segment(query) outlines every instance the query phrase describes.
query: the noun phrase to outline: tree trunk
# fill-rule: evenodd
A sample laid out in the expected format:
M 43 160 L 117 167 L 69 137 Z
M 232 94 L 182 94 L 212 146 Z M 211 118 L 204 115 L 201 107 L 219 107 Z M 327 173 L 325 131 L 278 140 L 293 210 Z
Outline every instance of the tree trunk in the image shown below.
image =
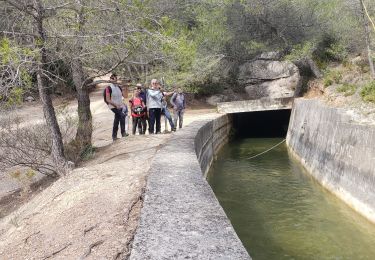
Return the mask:
M 366 41 L 367 53 L 368 60 L 370 68 L 371 77 L 374 79 L 375 79 L 375 72 L 374 63 L 372 57 L 371 46 L 371 42 L 369 26 L 369 22 L 366 16 L 365 4 L 364 4 L 363 0 L 360 0 L 362 16 L 363 23 L 365 36 Z
M 65 160 L 63 142 L 61 132 L 58 123 L 50 94 L 47 87 L 47 80 L 43 73 L 43 70 L 46 70 L 46 65 L 48 61 L 45 45 L 46 41 L 45 31 L 43 25 L 43 19 L 44 11 L 40 1 L 36 1 L 35 10 L 37 10 L 37 15 L 35 19 L 39 36 L 38 43 L 40 58 L 40 64 L 37 73 L 37 79 L 39 95 L 43 105 L 43 109 L 44 115 L 47 125 L 50 129 L 51 136 L 52 140 L 52 157 L 57 171 L 59 175 L 63 175 L 67 173 L 68 169 L 68 164 L 66 158 Z
M 89 92 L 87 86 L 83 84 L 84 80 L 84 74 L 82 64 L 79 59 L 74 59 L 72 62 L 72 67 L 73 81 L 75 85 L 77 93 L 78 109 L 78 126 L 76 135 L 75 140 L 79 146 L 79 150 L 82 152 L 88 147 L 92 145 L 92 134 L 93 130 L 92 121 L 92 116 L 90 108 L 90 101 Z
M 76 33 L 77 38 L 76 43 L 74 50 L 75 55 L 74 56 L 71 63 L 71 67 L 73 76 L 73 81 L 77 92 L 78 112 L 78 127 L 76 135 L 75 140 L 79 147 L 79 151 L 82 152 L 88 147 L 92 145 L 92 134 L 93 130 L 92 121 L 92 116 L 90 108 L 90 104 L 89 91 L 87 86 L 85 83 L 83 66 L 80 57 L 81 52 L 83 48 L 82 37 L 84 33 L 84 28 L 85 22 L 84 15 L 83 0 L 76 0 L 78 7 L 76 18 L 77 20 L 77 24 L 79 29 Z

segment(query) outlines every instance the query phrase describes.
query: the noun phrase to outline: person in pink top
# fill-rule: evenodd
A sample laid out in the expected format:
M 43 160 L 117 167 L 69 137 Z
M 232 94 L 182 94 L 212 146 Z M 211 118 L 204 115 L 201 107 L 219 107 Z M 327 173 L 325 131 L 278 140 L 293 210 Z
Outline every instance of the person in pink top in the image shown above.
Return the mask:
M 132 128 L 132 132 L 134 136 L 138 125 L 139 133 L 141 135 L 145 134 L 146 128 L 147 127 L 146 120 L 145 102 L 144 101 L 140 95 L 140 90 L 137 88 L 135 88 L 133 98 L 129 100 L 131 111 L 133 125 Z

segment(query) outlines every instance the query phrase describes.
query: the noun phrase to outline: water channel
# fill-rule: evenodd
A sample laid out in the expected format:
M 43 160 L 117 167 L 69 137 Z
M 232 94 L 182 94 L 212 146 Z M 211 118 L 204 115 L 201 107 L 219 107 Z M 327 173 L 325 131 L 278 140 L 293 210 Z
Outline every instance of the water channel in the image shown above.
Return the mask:
M 288 154 L 285 143 L 262 156 L 249 160 L 248 158 L 267 149 L 280 142 L 282 138 L 245 138 L 235 140 L 224 146 L 209 173 L 208 180 L 218 199 L 232 223 L 240 239 L 254 260 L 269 259 L 375 259 L 375 225 L 369 222 L 323 188 L 305 171 L 303 167 Z

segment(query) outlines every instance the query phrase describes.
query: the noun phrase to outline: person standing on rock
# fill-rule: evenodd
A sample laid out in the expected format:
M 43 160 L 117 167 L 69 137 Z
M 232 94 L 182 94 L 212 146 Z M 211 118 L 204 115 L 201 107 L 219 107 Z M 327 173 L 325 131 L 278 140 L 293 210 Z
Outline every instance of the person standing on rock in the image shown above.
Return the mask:
M 110 77 L 110 81 L 111 81 L 110 85 L 105 89 L 105 99 L 107 104 L 110 109 L 114 114 L 114 120 L 112 134 L 112 139 L 114 142 L 117 138 L 117 135 L 119 126 L 120 124 L 121 134 L 123 138 L 127 135 L 125 129 L 125 116 L 123 112 L 122 111 L 125 105 L 123 102 L 123 98 L 124 96 L 123 92 L 121 88 L 117 83 L 117 75 L 113 73 Z
M 174 112 L 174 126 L 177 127 L 177 121 L 179 121 L 179 127 L 181 130 L 183 123 L 183 118 L 186 104 L 185 97 L 184 93 L 183 93 L 181 88 L 178 88 L 176 93 L 174 93 L 170 101 L 172 106 L 173 106 Z
M 162 100 L 163 96 L 161 92 L 157 87 L 157 83 L 158 83 L 156 79 L 152 79 L 150 89 L 147 90 L 147 106 L 149 114 L 149 133 L 152 134 L 157 133 L 155 134 L 160 134 L 161 132 L 161 118 L 162 104 Z M 155 123 L 156 125 L 156 132 L 154 131 L 155 129 Z

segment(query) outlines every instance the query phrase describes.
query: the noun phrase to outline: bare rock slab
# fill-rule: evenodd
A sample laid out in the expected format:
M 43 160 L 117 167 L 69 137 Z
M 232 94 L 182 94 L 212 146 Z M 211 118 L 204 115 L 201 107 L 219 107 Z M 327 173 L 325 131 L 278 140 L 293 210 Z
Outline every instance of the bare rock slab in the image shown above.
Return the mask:
M 240 67 L 239 71 L 238 84 L 243 85 L 250 99 L 257 99 L 265 97 L 274 98 L 293 97 L 296 89 L 300 87 L 302 81 L 298 68 L 292 63 L 288 61 L 258 60 L 245 63 Z

